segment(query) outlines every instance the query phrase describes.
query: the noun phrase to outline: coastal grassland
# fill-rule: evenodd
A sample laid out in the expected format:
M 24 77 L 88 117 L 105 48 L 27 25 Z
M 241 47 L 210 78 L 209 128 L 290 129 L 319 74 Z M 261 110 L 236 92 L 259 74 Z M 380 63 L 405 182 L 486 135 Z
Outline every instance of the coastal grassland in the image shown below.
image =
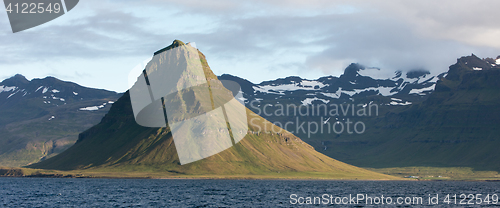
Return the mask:
M 404 177 L 415 176 L 420 179 L 429 180 L 476 180 L 483 181 L 487 180 L 498 181 L 500 180 L 500 173 L 495 171 L 488 171 L 476 170 L 472 168 L 468 167 L 395 167 L 393 168 L 366 168 L 369 170 L 376 172 L 394 176 L 399 177 Z
M 84 170 L 70 170 L 66 171 L 26 168 L 18 168 L 0 167 L 0 177 L 37 177 L 60 178 L 116 178 L 161 179 L 249 179 L 264 180 L 268 179 L 297 180 L 417 180 L 404 177 L 414 176 L 418 177 L 418 180 L 432 180 L 438 181 L 442 180 L 451 181 L 500 181 L 500 174 L 495 171 L 477 171 L 468 167 L 451 167 L 447 168 L 439 167 L 408 167 L 386 168 L 367 168 L 364 174 L 347 174 L 343 172 L 299 172 L 295 171 L 267 173 L 258 174 L 254 173 L 250 174 L 212 174 L 208 173 L 202 174 L 186 174 L 169 171 L 161 171 L 157 168 L 153 168 L 149 166 L 121 166 L 119 167 L 97 168 L 92 168 Z M 386 177 L 379 177 L 384 174 Z
M 58 170 L 52 170 L 25 168 L 16 168 L 0 167 L 0 177 L 28 177 L 51 178 L 122 178 L 155 179 L 263 179 L 304 180 L 405 180 L 400 178 L 391 176 L 380 177 L 381 174 L 374 173 L 372 176 L 364 174 L 347 174 L 340 172 L 324 173 L 326 172 L 281 172 L 261 174 L 237 174 L 233 175 L 229 174 L 184 174 L 174 173 L 166 171 L 162 172 L 150 170 L 131 170 L 128 168 L 105 168 L 81 170 L 62 171 Z

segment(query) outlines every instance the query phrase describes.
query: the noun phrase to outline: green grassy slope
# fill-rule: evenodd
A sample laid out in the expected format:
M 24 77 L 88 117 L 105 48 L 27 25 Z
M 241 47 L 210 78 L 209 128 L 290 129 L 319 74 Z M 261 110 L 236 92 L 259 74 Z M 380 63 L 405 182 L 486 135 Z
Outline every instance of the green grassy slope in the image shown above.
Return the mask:
M 161 172 L 174 175 L 264 175 L 268 174 L 277 175 L 302 175 L 316 174 L 327 177 L 370 179 L 383 179 L 389 177 L 362 169 L 337 161 L 317 152 L 310 146 L 291 134 L 285 133 L 280 135 L 272 133 L 249 134 L 238 144 L 218 154 L 202 160 L 185 165 L 180 165 L 170 131 L 166 128 L 146 128 L 137 125 L 134 120 L 128 94 L 127 92 L 123 97 L 118 100 L 100 124 L 81 134 L 80 139 L 77 143 L 66 151 L 45 161 L 29 166 L 31 168 L 66 170 L 85 169 L 96 171 L 126 171 Z M 260 117 L 262 128 L 266 125 L 273 125 Z M 247 111 L 253 117 L 258 116 Z

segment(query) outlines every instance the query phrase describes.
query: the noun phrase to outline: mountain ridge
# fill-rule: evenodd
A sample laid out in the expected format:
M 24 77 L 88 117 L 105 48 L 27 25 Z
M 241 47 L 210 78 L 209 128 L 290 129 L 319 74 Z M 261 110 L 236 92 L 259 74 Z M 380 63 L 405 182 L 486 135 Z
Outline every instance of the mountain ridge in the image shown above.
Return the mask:
M 119 94 L 114 92 L 83 87 L 75 83 L 63 81 L 53 77 L 29 80 L 20 73 L 0 82 L 0 166 L 8 166 L 17 167 L 29 164 L 54 155 L 64 150 L 73 144 L 77 139 L 78 133 L 98 122 L 109 108 L 110 103 L 116 100 Z
M 309 139 L 307 134 L 295 134 L 319 151 L 333 158 L 362 167 L 383 168 L 418 166 L 447 167 L 470 167 L 479 170 L 487 170 L 500 171 L 496 162 L 500 157 L 493 147 L 498 146 L 497 131 L 495 127 L 500 121 L 496 118 L 500 117 L 497 107 L 500 103 L 499 90 L 500 57 L 481 59 L 473 54 L 456 59 L 456 63 L 450 66 L 449 70 L 438 75 L 432 75 L 425 71 L 419 70 L 411 71 L 404 74 L 400 71 L 392 78 L 380 80 L 363 75 L 363 65 L 353 64 L 346 68 L 346 74 L 339 77 L 326 76 L 312 81 L 294 77 L 294 81 L 302 84 L 290 85 L 292 80 L 286 78 L 268 81 L 256 84 L 234 77 L 224 75 L 219 78 L 233 80 L 248 86 L 242 89 L 247 107 L 256 112 L 264 112 L 266 107 L 268 112 L 280 112 L 277 105 L 287 106 L 292 104 L 296 106 L 305 106 L 314 109 L 322 105 L 366 105 L 375 104 L 379 106 L 378 115 L 369 117 L 344 116 L 330 117 L 318 116 L 300 117 L 301 121 L 321 123 L 330 120 L 343 122 L 347 119 L 364 122 L 367 130 L 362 134 L 349 134 L 345 132 L 338 134 L 313 134 Z M 295 120 L 295 116 L 271 115 L 260 114 L 272 122 L 284 123 Z M 385 92 L 380 86 L 390 86 Z M 287 130 L 296 132 L 291 124 L 292 128 Z M 304 83 L 310 86 L 305 88 Z
M 307 103 L 325 103 L 329 100 L 353 101 L 359 98 L 363 101 L 374 101 L 372 100 L 366 100 L 367 96 L 375 99 L 376 96 L 386 97 L 384 104 L 393 105 L 395 102 L 389 98 L 393 98 L 401 100 L 394 105 L 407 105 L 404 103 L 420 102 L 424 100 L 434 89 L 435 84 L 438 79 L 446 74 L 445 72 L 436 75 L 432 75 L 427 71 L 421 69 L 411 70 L 404 74 L 400 71 L 396 71 L 394 76 L 382 78 L 378 77 L 374 78 L 369 75 L 381 69 L 373 67 L 369 68 L 357 63 L 352 63 L 346 68 L 344 73 L 338 77 L 332 76 L 327 76 L 312 80 L 305 79 L 295 76 L 291 76 L 274 80 L 264 81 L 258 84 L 255 84 L 247 80 L 230 75 L 224 74 L 218 77 L 221 79 L 237 81 L 242 87 L 247 106 L 251 100 L 278 100 L 284 97 L 292 97 L 295 99 L 301 96 L 302 102 L 296 102 L 294 104 Z M 315 100 L 311 102 L 303 102 L 308 100 Z

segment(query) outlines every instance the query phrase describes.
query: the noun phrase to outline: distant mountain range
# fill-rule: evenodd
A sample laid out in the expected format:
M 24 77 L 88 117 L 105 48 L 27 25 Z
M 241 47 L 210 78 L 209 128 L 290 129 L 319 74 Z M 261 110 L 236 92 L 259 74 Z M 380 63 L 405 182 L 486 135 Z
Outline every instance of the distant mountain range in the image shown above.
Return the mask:
M 53 77 L 29 80 L 19 74 L 0 82 L 0 166 L 18 167 L 39 161 L 63 151 L 73 144 L 78 138 L 78 134 L 98 123 L 109 109 L 113 102 L 119 98 L 121 94 L 105 90 L 83 87 L 74 83 L 62 81 Z
M 316 80 L 306 80 L 299 77 L 290 77 L 255 84 L 241 78 L 229 75 L 222 75 L 218 79 L 235 81 L 241 84 L 246 106 L 271 122 L 284 126 L 287 122 L 291 122 L 286 128 L 323 153 L 333 158 L 362 167 L 396 167 L 419 166 L 452 167 L 470 167 L 487 170 L 500 170 L 500 154 L 496 150 L 500 142 L 498 126 L 500 122 L 500 88 L 499 84 L 500 57 L 481 59 L 474 55 L 459 58 L 456 64 L 450 66 L 449 71 L 434 75 L 422 70 L 410 71 L 404 74 L 399 71 L 392 77 L 383 77 L 377 76 L 378 69 L 365 67 L 359 64 L 351 64 L 340 77 L 323 77 Z M 324 124 L 337 127 L 337 133 L 318 130 L 314 133 L 316 125 L 320 127 Z M 378 114 L 369 115 L 357 114 L 373 105 Z M 307 116 L 300 115 L 292 110 L 296 109 L 309 109 Z M 336 115 L 331 114 L 331 108 L 340 106 Z M 363 122 L 357 126 L 358 133 L 353 131 L 355 122 Z M 346 128 L 348 122 L 352 122 L 350 132 Z M 307 130 L 309 123 L 316 124 L 311 127 L 312 132 Z M 336 123 L 343 123 L 343 132 L 340 128 Z M 284 106 L 287 112 L 280 111 Z M 348 114 L 341 113 L 347 109 Z M 286 106 L 292 106 L 291 110 Z
M 354 101 L 358 99 L 364 100 L 368 97 L 374 97 L 379 96 L 397 99 L 386 99 L 390 105 L 405 105 L 424 100 L 434 89 L 435 85 L 439 78 L 447 75 L 444 72 L 438 75 L 433 75 L 429 72 L 424 70 L 416 70 L 410 71 L 404 74 L 402 71 L 396 71 L 392 77 L 387 77 L 383 78 L 377 75 L 381 69 L 375 68 L 368 68 L 361 65 L 353 63 L 346 68 L 343 74 L 339 77 L 329 76 L 320 78 L 316 80 L 308 80 L 297 77 L 291 77 L 263 82 L 259 84 L 255 84 L 241 78 L 226 74 L 218 77 L 222 80 L 232 80 L 238 82 L 242 87 L 246 104 L 253 100 L 266 102 L 275 103 L 274 101 L 281 99 L 289 100 L 295 104 L 308 105 L 316 103 L 328 103 L 332 100 L 339 101 Z

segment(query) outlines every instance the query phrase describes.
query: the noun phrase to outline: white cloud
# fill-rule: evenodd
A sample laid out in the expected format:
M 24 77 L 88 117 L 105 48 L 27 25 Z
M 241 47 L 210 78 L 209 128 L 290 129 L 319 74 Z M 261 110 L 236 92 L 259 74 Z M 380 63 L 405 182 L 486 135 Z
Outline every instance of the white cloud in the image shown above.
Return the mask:
M 126 90 L 127 74 L 130 69 L 157 50 L 169 44 L 175 39 L 196 42 L 199 49 L 206 54 L 211 67 L 217 74 L 228 73 L 243 77 L 255 82 L 293 75 L 311 79 L 324 75 L 340 75 L 345 67 L 352 62 L 382 68 L 381 73 L 392 74 L 394 70 L 402 69 L 423 68 L 433 71 L 444 71 L 461 56 L 473 53 L 481 57 L 492 56 L 496 57 L 500 48 L 500 13 L 500 1 L 491 0 L 471 1 L 411 1 L 389 0 L 385 1 L 275 0 L 236 1 L 222 0 L 207 1 L 199 0 L 153 0 L 135 1 L 109 0 L 103 1 L 90 0 L 81 2 L 66 15 L 42 26 L 12 35 L 5 14 L 0 15 L 0 67 L 11 70 L 1 70 L 0 77 L 21 73 L 31 78 L 49 75 L 66 78 L 89 86 L 121 91 Z

